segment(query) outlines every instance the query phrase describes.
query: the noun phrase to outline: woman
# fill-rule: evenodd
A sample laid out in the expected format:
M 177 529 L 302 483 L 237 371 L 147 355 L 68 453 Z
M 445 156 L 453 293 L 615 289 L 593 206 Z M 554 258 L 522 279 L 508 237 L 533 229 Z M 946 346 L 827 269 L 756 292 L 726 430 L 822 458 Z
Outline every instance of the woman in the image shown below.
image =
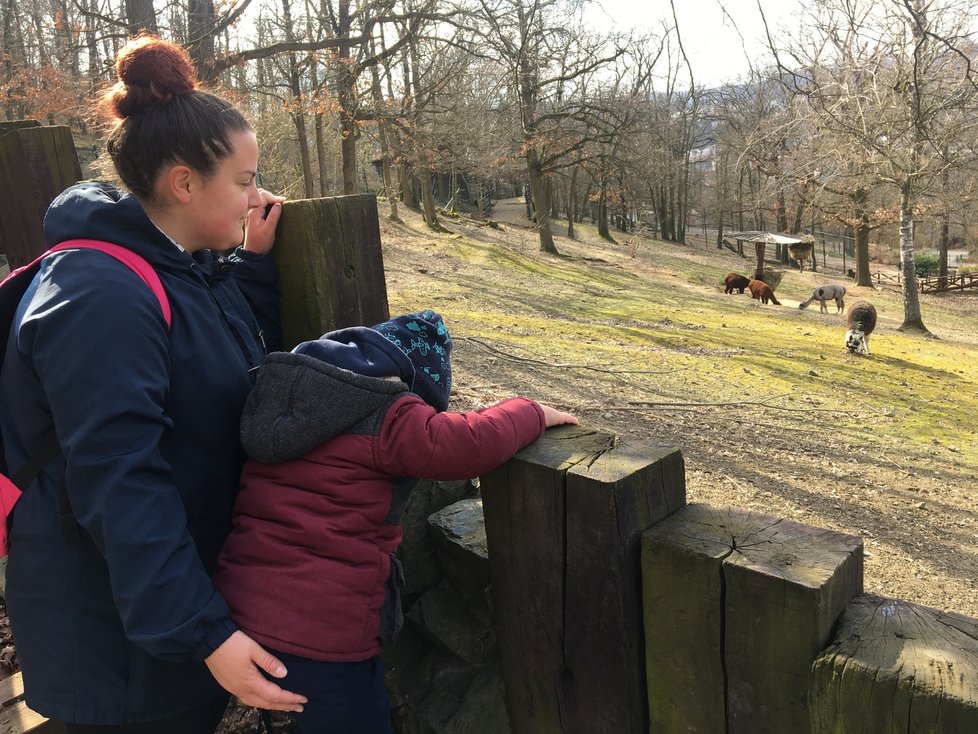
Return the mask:
M 39 438 L 55 426 L 62 450 L 21 497 L 12 517 L 6 601 L 24 677 L 27 703 L 41 714 L 64 721 L 70 733 L 157 734 L 209 734 L 219 724 L 230 691 L 248 705 L 296 711 L 304 701 L 261 675 L 285 676 L 284 666 L 234 626 L 209 577 L 227 532 L 243 459 L 238 436 L 240 411 L 250 387 L 249 374 L 265 357 L 256 313 L 274 313 L 274 269 L 268 256 L 283 201 L 256 188 L 258 149 L 255 135 L 240 113 L 225 100 L 197 88 L 193 66 L 182 48 L 147 36 L 124 46 L 115 62 L 119 81 L 102 99 L 102 110 L 113 125 L 106 148 L 128 195 L 105 184 L 79 183 L 54 200 L 44 221 L 48 245 L 74 238 L 108 240 L 138 253 L 158 271 L 173 313 L 169 329 L 153 292 L 124 265 L 96 250 L 68 250 L 48 257 L 19 305 L 0 376 L 0 422 L 10 467 L 22 463 Z M 243 246 L 228 258 L 216 255 L 243 242 Z

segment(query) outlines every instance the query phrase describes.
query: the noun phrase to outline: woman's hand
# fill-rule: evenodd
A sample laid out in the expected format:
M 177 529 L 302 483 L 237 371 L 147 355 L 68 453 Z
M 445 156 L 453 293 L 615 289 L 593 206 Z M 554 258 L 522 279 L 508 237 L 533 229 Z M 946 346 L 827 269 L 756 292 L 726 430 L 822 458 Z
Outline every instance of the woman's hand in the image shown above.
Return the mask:
M 244 705 L 273 710 L 302 712 L 306 698 L 283 689 L 262 675 L 259 668 L 280 679 L 287 674 L 285 666 L 256 642 L 241 631 L 236 631 L 204 661 L 211 673 L 220 685 L 240 700 Z
M 276 229 L 282 210 L 281 204 L 285 201 L 285 197 L 275 195 L 263 189 L 259 189 L 263 205 L 254 208 L 249 211 L 244 240 L 244 250 L 266 255 L 271 249 L 274 243 Z M 272 205 L 266 217 L 266 209 L 270 204 Z
M 579 425 L 579 419 L 571 414 L 540 404 L 544 412 L 545 424 L 548 428 L 553 426 L 566 424 Z

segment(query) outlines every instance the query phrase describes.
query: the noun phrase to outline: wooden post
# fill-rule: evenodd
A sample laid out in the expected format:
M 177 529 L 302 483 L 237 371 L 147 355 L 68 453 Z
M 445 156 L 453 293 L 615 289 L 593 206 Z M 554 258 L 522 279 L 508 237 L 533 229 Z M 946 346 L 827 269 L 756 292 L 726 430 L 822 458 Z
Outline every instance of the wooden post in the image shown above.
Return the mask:
M 315 199 L 289 201 L 284 204 L 273 250 L 278 267 L 284 349 L 290 349 L 300 342 L 317 338 L 327 331 L 357 325 L 372 325 L 390 318 L 382 257 L 376 197 L 372 195 L 352 195 Z
M 0 121 L 0 136 L 19 129 L 38 127 L 42 124 L 36 120 L 26 119 L 24 120 L 4 121 Z
M 815 660 L 810 698 L 811 729 L 814 734 L 909 734 L 914 732 L 955 733 L 978 732 L 978 620 L 901 601 L 866 595 L 857 597 L 847 606 L 831 645 Z
M 65 126 L 41 126 L 31 121 L 18 121 L 0 129 L 0 199 L 3 203 L 4 211 L 0 221 L 0 248 L 6 255 L 11 269 L 27 263 L 46 249 L 43 233 L 43 217 L 51 201 L 62 191 L 81 179 L 81 170 L 70 129 Z
M 813 661 L 829 641 L 832 628 L 848 602 L 862 590 L 863 548 L 859 538 L 737 509 L 689 505 L 644 534 L 642 544 L 650 731 L 668 734 L 683 732 L 742 734 L 804 734 L 810 730 L 806 701 Z
M 497 633 L 499 638 L 510 721 L 514 734 L 597 733 L 644 734 L 648 731 L 641 602 L 640 533 L 685 504 L 684 464 L 679 449 L 626 440 L 580 427 L 554 428 L 503 466 L 481 478 L 481 482 Z

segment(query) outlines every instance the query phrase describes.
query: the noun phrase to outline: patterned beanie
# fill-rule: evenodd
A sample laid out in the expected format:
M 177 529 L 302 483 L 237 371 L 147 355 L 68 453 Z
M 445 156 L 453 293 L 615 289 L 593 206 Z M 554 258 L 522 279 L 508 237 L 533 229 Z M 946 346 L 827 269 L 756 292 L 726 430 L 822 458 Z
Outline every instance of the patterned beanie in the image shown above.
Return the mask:
M 410 360 L 414 367 L 413 381 L 405 379 L 412 391 L 439 412 L 447 410 L 452 382 L 450 360 L 451 338 L 440 315 L 430 309 L 420 312 L 399 316 L 371 327 L 400 349 Z

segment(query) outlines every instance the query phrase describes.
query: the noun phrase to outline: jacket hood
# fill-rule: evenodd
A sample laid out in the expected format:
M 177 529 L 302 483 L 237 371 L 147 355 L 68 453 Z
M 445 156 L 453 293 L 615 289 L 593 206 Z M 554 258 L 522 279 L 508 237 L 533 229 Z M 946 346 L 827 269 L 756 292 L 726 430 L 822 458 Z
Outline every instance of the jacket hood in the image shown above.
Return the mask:
M 49 247 L 69 239 L 98 239 L 120 244 L 137 253 L 158 269 L 179 269 L 188 267 L 190 256 L 173 245 L 172 241 L 152 222 L 139 202 L 132 195 L 123 193 L 108 183 L 85 182 L 70 187 L 57 196 L 48 208 L 44 221 L 45 240 Z
M 409 391 L 405 383 L 359 374 L 306 354 L 287 352 L 272 352 L 265 360 L 243 410 L 241 428 L 241 440 L 246 451 L 253 458 L 266 463 L 277 463 L 302 456 L 329 439 L 346 431 L 357 423 Z
M 415 368 L 410 358 L 398 347 L 374 328 L 356 326 L 330 332 L 317 339 L 300 343 L 291 352 L 298 354 L 304 354 L 338 367 L 371 377 L 398 376 L 408 385 L 412 385 L 415 377 Z

